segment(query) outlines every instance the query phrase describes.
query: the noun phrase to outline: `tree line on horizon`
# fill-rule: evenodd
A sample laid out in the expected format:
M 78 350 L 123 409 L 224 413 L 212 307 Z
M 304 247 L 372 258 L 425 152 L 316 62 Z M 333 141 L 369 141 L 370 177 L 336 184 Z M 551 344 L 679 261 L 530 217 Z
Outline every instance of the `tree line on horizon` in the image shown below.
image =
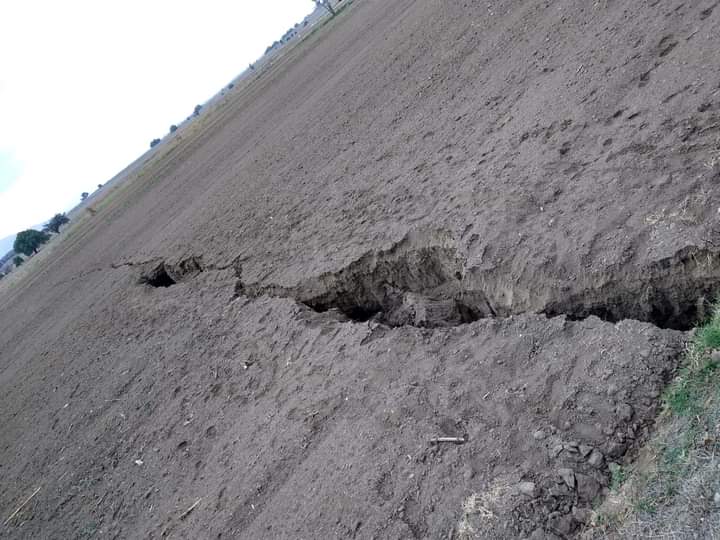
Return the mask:
M 25 260 L 19 255 L 24 255 L 30 257 L 37 253 L 38 249 L 51 238 L 51 233 L 58 233 L 61 226 L 70 221 L 65 213 L 58 213 L 49 220 L 44 226 L 42 230 L 30 229 L 25 230 L 18 233 L 13 244 L 13 250 L 16 254 L 13 260 L 16 266 L 20 266 Z M 332 0 L 312 0 L 318 7 L 327 11 L 331 17 L 335 17 L 338 12 L 333 6 Z M 202 105 L 196 105 L 191 116 L 188 117 L 189 120 L 199 115 L 203 107 Z M 151 141 L 150 146 L 152 149 L 162 141 L 159 137 Z M 178 126 L 174 124 L 170 126 L 169 133 L 172 134 L 177 131 Z M 91 195 L 87 192 L 81 193 L 81 201 L 84 201 Z M 266 55 L 277 43 L 276 43 L 266 49 Z M 232 83 L 226 88 L 232 89 L 234 85 Z M 254 70 L 254 65 L 251 64 L 249 69 Z M 98 189 L 102 188 L 102 184 L 98 184 Z M 290 34 L 293 30 L 292 28 L 286 35 Z M 337 5 L 344 0 L 338 0 Z
M 56 214 L 44 225 L 42 230 L 30 229 L 23 230 L 17 234 L 13 244 L 13 252 L 16 254 L 13 260 L 16 267 L 21 265 L 24 261 L 21 255 L 29 257 L 37 253 L 38 249 L 51 238 L 51 233 L 57 234 L 62 226 L 70 221 L 64 212 Z

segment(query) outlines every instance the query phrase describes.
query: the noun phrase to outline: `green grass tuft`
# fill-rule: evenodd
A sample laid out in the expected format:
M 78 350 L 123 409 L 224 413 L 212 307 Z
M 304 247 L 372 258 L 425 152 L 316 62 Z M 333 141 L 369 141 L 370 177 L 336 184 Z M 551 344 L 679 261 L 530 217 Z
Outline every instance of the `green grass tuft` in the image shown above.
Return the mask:
M 715 325 L 715 317 L 713 317 L 712 322 L 698 330 L 697 335 L 697 340 L 702 347 L 706 349 L 715 349 L 720 348 L 720 325 Z
M 615 492 L 617 492 L 627 479 L 628 475 L 627 470 L 622 467 L 622 466 L 614 464 L 610 465 L 611 478 L 610 489 Z
M 719 349 L 720 347 L 720 303 L 716 303 L 713 308 L 711 318 L 696 330 L 694 345 L 702 350 Z
M 717 384 L 716 378 L 719 365 L 718 361 L 712 358 L 712 351 L 720 348 L 720 310 L 717 303 L 711 317 L 705 324 L 698 328 L 686 354 L 685 362 L 674 382 L 666 390 L 663 401 L 667 410 L 676 415 L 683 416 L 697 416 L 704 409 L 704 403 L 712 390 Z

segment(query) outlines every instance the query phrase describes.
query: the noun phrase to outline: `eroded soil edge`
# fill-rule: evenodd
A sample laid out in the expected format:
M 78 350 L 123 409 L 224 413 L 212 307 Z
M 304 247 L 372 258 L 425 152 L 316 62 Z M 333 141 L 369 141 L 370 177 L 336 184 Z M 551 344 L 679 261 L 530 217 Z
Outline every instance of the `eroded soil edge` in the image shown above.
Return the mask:
M 239 283 L 238 293 L 253 297 L 265 295 L 294 299 L 318 312 L 337 310 L 353 321 L 373 320 L 389 326 L 441 327 L 458 325 L 490 317 L 505 317 L 527 313 L 541 313 L 551 317 L 564 315 L 573 320 L 581 320 L 593 315 L 610 322 L 632 319 L 650 323 L 664 329 L 688 330 L 705 317 L 709 304 L 720 291 L 720 256 L 718 250 L 693 246 L 684 248 L 672 256 L 641 267 L 611 271 L 589 277 L 573 288 L 539 275 L 523 280 L 514 280 L 503 271 L 483 272 L 467 267 L 467 260 L 450 241 L 426 243 L 416 237 L 408 237 L 386 250 L 370 251 L 344 268 L 308 279 L 293 287 Z
M 593 315 L 614 323 L 627 320 L 648 322 L 665 329 L 686 330 L 704 315 L 704 310 L 720 289 L 720 263 L 717 252 L 693 246 L 640 269 L 623 270 L 596 277 L 589 285 L 572 294 L 539 278 L 535 282 L 510 285 L 502 274 L 479 273 L 467 267 L 467 261 L 451 241 L 438 234 L 431 238 L 410 236 L 386 250 L 370 251 L 341 270 L 305 280 L 295 287 L 242 283 L 242 267 L 237 263 L 222 269 L 234 268 L 236 280 L 236 296 L 254 298 L 266 295 L 292 299 L 318 312 L 335 311 L 348 321 L 375 321 L 385 326 L 448 327 L 485 319 L 534 313 L 580 320 Z M 476 494 L 466 501 L 463 523 L 477 532 L 489 526 L 495 533 L 512 522 L 526 533 L 541 529 L 566 538 L 573 535 L 588 521 L 592 506 L 606 496 L 612 483 L 611 467 L 630 459 L 646 439 L 659 407 L 658 396 L 674 373 L 680 351 L 668 347 L 663 352 L 641 351 L 636 359 L 651 376 L 636 380 L 633 392 L 607 387 L 608 410 L 601 399 L 592 405 L 572 402 L 563 405 L 584 415 L 614 418 L 612 423 L 592 428 L 596 436 L 567 436 L 560 417 L 545 425 L 538 424 L 532 436 L 545 451 L 550 466 L 519 477 L 496 478 L 487 493 Z M 202 272 L 218 268 L 203 264 L 201 257 L 189 257 L 174 263 L 161 260 L 146 264 L 138 283 L 164 289 L 196 277 Z M 494 523 L 480 518 L 488 508 L 495 515 L 511 516 Z M 681 342 L 676 332 L 665 332 L 668 341 Z M 454 434 L 469 438 L 466 432 Z

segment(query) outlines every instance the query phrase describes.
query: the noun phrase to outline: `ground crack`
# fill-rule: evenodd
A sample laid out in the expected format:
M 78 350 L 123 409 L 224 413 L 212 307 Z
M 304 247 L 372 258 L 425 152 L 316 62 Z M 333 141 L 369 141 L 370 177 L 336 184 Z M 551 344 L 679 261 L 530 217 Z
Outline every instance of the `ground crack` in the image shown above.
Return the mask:
M 195 277 L 206 269 L 202 262 L 202 257 L 190 257 L 181 260 L 174 265 L 162 260 L 158 263 L 157 260 L 144 264 L 145 268 L 141 274 L 139 279 L 139 283 L 158 288 L 166 288 Z
M 524 282 L 514 283 L 506 274 L 482 272 L 466 268 L 466 262 L 447 235 L 436 234 L 431 237 L 424 235 L 410 235 L 387 250 L 369 252 L 340 270 L 310 278 L 293 287 L 243 283 L 239 278 L 235 293 L 251 297 L 266 295 L 293 299 L 317 312 L 335 311 L 350 320 L 358 322 L 371 320 L 390 326 L 444 327 L 465 324 L 484 318 L 505 317 L 527 313 L 545 314 L 549 317 L 564 315 L 573 320 L 581 320 L 593 315 L 612 323 L 630 319 L 651 323 L 661 328 L 688 330 L 705 317 L 711 301 L 720 293 L 720 257 L 717 251 L 693 246 L 682 249 L 672 256 L 641 267 L 610 270 L 585 281 L 581 287 L 556 282 L 538 273 Z

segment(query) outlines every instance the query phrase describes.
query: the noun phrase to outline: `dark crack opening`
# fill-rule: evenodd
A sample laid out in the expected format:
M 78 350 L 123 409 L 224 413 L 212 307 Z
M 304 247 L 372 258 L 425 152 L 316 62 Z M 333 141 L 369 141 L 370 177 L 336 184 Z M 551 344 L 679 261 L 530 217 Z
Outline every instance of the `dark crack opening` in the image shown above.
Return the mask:
M 177 283 L 167 272 L 164 263 L 162 263 L 150 272 L 140 277 L 140 283 L 149 285 L 153 287 L 159 287 L 166 288 L 176 284 Z
M 627 319 L 633 319 L 651 323 L 661 328 L 687 331 L 703 322 L 711 315 L 710 311 L 720 292 L 720 258 L 718 254 L 705 249 L 691 247 L 679 251 L 673 256 L 648 265 L 636 273 L 618 272 L 618 276 L 595 287 L 548 303 L 541 311 L 549 316 L 565 315 L 572 320 L 581 320 L 593 315 L 612 323 Z
M 292 298 L 318 312 L 336 310 L 352 321 L 363 322 L 371 320 L 390 326 L 446 327 L 470 323 L 483 318 L 504 317 L 526 313 L 544 314 L 549 317 L 566 316 L 572 320 L 581 320 L 594 316 L 611 323 L 632 319 L 650 323 L 664 329 L 689 330 L 708 317 L 710 306 L 720 292 L 720 259 L 717 253 L 695 247 L 686 248 L 669 257 L 642 267 L 611 271 L 585 280 L 585 286 L 577 292 L 567 292 L 562 285 L 540 275 L 531 276 L 530 281 L 510 284 L 507 276 L 500 274 L 476 273 L 466 270 L 464 260 L 453 247 L 442 246 L 416 247 L 403 240 L 388 251 L 371 252 L 337 272 L 324 274 L 292 288 L 248 286 L 243 292 L 251 296 L 263 294 Z
M 178 264 L 169 264 L 164 261 L 154 265 L 142 273 L 139 279 L 139 283 L 151 286 L 157 288 L 167 288 L 187 279 L 191 278 L 204 271 L 204 268 L 199 258 L 193 257 L 181 260 Z

